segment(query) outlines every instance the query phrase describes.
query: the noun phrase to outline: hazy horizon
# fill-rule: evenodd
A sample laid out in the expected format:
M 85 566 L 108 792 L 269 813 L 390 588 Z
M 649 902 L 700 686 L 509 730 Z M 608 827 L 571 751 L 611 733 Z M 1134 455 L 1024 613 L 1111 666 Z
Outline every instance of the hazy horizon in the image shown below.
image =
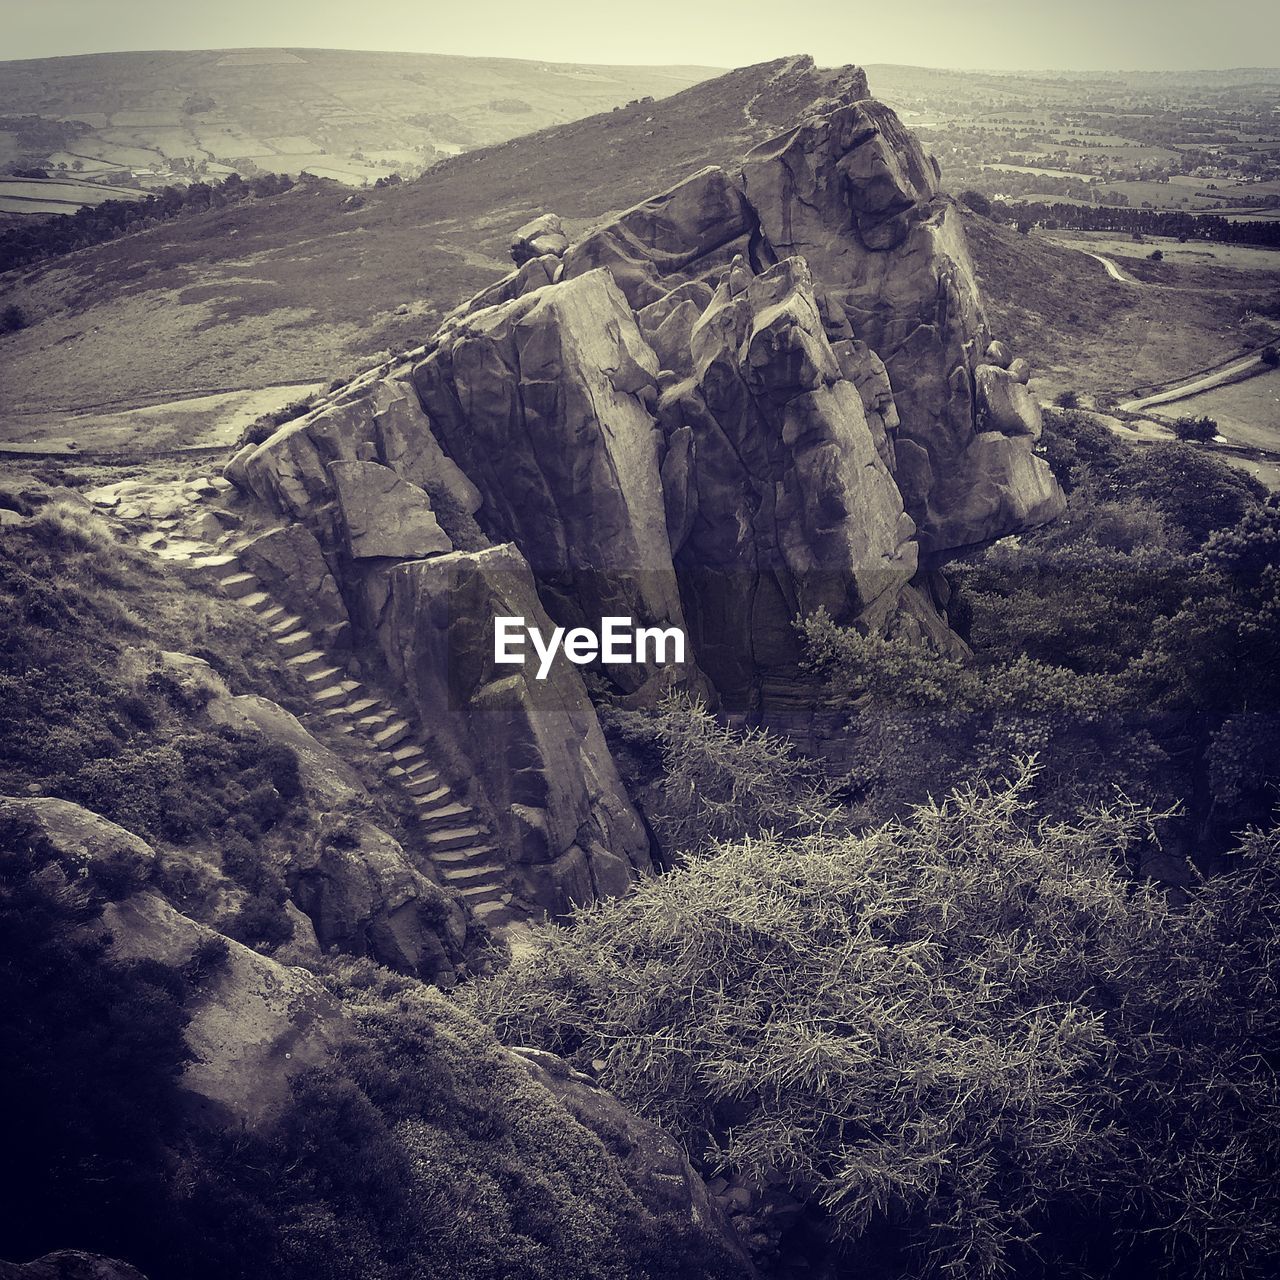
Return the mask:
M 1122 8 L 1099 0 L 1072 4 L 991 0 L 980 6 L 948 0 L 919 0 L 909 8 L 857 10 L 826 0 L 791 7 L 786 25 L 778 23 L 776 6 L 757 0 L 715 0 L 692 7 L 674 0 L 652 0 L 642 18 L 617 26 L 581 0 L 546 0 L 531 23 L 527 5 L 503 0 L 467 6 L 369 0 L 356 8 L 344 0 L 289 0 L 266 7 L 258 0 L 229 0 L 206 10 L 176 9 L 163 0 L 0 0 L 0 15 L 6 34 L 0 61 L 97 54 L 271 48 L 437 54 L 585 64 L 739 66 L 810 51 L 822 66 L 854 62 L 994 72 L 1216 71 L 1275 67 L 1256 60 L 1260 48 L 1280 49 L 1280 8 L 1257 0 L 1228 0 L 1211 10 L 1184 0 L 1163 4 L 1148 0 Z

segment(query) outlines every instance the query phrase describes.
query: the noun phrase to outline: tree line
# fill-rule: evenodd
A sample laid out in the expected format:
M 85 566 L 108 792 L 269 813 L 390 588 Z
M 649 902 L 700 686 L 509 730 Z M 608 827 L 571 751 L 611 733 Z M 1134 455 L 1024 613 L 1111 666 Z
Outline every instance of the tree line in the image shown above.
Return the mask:
M 177 218 L 282 193 L 295 185 L 295 180 L 287 175 L 267 173 L 247 179 L 234 173 L 219 182 L 195 182 L 185 186 L 167 186 L 140 199 L 116 199 L 78 209 L 73 215 L 59 215 L 24 221 L 0 232 L 0 272 L 91 246 Z
M 1047 228 L 1092 231 L 1110 231 L 1276 248 L 1280 248 L 1280 221 L 1241 221 L 1215 215 L 1108 206 L 1077 205 L 1068 203 L 1016 202 L 995 199 L 990 202 L 991 215 L 998 220 L 1039 225 Z

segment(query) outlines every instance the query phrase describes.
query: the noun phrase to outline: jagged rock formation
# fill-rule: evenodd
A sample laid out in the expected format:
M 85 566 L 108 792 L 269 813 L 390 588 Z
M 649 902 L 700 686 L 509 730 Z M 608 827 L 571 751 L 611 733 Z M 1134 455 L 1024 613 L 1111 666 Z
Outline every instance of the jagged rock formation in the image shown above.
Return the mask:
M 226 473 L 240 488 L 313 536 L 338 584 L 358 654 L 377 653 L 448 748 L 456 769 L 474 778 L 527 899 L 552 909 L 620 888 L 647 864 L 639 821 L 616 781 L 578 671 L 561 663 L 547 689 L 489 669 L 492 616 L 499 607 L 571 627 L 618 615 L 688 631 L 693 652 L 682 670 L 599 665 L 595 674 L 638 703 L 675 678 L 740 712 L 803 699 L 795 619 L 822 606 L 839 622 L 964 652 L 945 622 L 946 589 L 934 570 L 948 554 L 1054 518 L 1064 502 L 1044 460 L 1034 453 L 1040 414 L 1025 385 L 1028 367 L 989 334 L 957 214 L 939 187 L 938 167 L 889 109 L 867 97 L 861 74 L 845 74 L 843 97 L 822 100 L 795 128 L 747 154 L 738 173 L 709 167 L 570 244 L 553 214 L 519 228 L 511 248 L 518 269 L 455 310 L 424 348 L 349 385 L 305 417 L 237 457 Z

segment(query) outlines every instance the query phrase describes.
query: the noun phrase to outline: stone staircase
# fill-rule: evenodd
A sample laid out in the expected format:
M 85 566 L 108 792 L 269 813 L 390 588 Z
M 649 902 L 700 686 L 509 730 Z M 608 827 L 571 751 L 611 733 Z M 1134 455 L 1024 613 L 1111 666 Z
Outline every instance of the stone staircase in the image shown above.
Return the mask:
M 265 625 L 287 664 L 299 675 L 318 714 L 337 732 L 362 739 L 380 760 L 386 777 L 408 797 L 415 815 L 421 844 L 445 886 L 470 906 L 476 918 L 496 932 L 519 932 L 525 917 L 512 903 L 513 895 L 506 881 L 502 856 L 481 818 L 455 794 L 433 764 L 429 747 L 407 718 L 373 689 L 348 675 L 297 615 L 292 614 L 240 560 L 234 551 L 234 533 L 225 532 L 216 544 L 184 532 L 177 516 L 153 522 L 153 531 L 137 541 L 154 555 L 180 568 L 253 613 Z

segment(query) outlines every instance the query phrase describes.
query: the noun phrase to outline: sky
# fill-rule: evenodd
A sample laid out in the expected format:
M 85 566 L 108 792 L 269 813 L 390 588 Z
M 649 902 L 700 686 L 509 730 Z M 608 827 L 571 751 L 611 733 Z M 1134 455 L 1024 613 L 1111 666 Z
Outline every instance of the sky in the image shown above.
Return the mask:
M 456 54 L 566 62 L 738 66 L 795 53 L 811 53 L 820 65 L 894 63 L 957 68 L 1094 70 L 1218 68 L 1280 64 L 1280 5 L 1271 0 L 889 0 L 638 0 L 625 5 L 587 0 L 183 0 L 0 0 L 0 60 L 126 50 L 267 47 L 344 48 Z

